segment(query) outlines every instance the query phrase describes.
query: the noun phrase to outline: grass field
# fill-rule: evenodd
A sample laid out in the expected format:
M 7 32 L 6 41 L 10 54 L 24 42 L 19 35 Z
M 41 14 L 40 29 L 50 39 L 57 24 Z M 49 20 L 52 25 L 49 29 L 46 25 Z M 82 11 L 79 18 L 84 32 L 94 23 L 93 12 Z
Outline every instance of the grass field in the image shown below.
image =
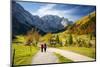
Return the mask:
M 67 50 L 81 54 L 92 58 L 96 58 L 95 55 L 95 48 L 91 48 L 81 47 L 73 47 L 69 46 L 71 47 L 58 47 L 61 49 Z
M 58 57 L 59 61 L 59 63 L 64 63 L 73 62 L 73 61 L 69 59 L 64 57 L 57 53 L 54 54 Z
M 33 57 L 37 52 L 39 49 L 35 47 L 31 46 L 17 45 L 14 44 L 12 47 L 14 48 L 12 49 L 15 49 L 14 64 L 17 65 L 23 65 L 30 64 Z
M 25 36 L 22 35 L 16 36 L 17 38 L 13 40 L 12 47 L 12 53 L 15 48 L 14 64 L 17 65 L 24 65 L 31 64 L 32 59 L 37 52 L 38 52 L 39 48 L 35 46 L 25 46 L 26 38 Z M 60 44 L 56 45 L 57 46 L 59 47 L 55 47 L 63 50 L 67 50 L 81 54 L 92 58 L 96 58 L 95 55 L 96 51 L 95 53 L 95 47 L 88 48 L 84 47 L 69 46 L 64 45 L 64 46 L 61 47 L 61 46 L 58 45 Z M 73 62 L 73 61 L 60 55 L 61 54 L 55 54 L 58 58 L 60 63 Z M 83 39 L 85 40 L 86 43 L 89 39 L 90 38 L 86 35 L 79 35 L 81 36 L 76 36 Z M 45 42 L 48 43 L 48 39 L 51 34 L 48 35 L 43 38 L 43 37 L 40 39 L 44 39 Z M 66 37 L 64 36 L 62 37 L 61 35 L 59 38 L 63 43 L 65 39 L 66 41 L 67 35 Z M 75 43 L 76 39 L 75 35 L 73 35 L 73 36 L 73 40 Z
M 14 63 L 13 61 L 14 64 L 15 65 L 24 65 L 31 64 L 32 59 L 33 57 L 38 51 L 39 50 L 38 47 L 30 46 L 25 46 L 25 44 L 24 44 L 26 40 L 25 37 L 26 36 L 21 35 L 20 36 L 16 36 L 17 38 L 13 40 L 12 47 L 12 53 L 14 53 L 13 51 L 15 50 L 14 60 L 13 58 Z

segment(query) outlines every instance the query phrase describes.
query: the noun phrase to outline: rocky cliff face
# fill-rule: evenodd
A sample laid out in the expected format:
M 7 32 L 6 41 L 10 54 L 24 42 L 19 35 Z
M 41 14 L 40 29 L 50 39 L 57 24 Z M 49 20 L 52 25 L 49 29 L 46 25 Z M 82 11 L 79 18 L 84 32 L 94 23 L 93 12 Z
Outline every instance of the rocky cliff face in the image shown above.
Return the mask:
M 60 16 L 52 15 L 46 15 L 41 18 L 43 21 L 44 22 L 43 26 L 44 28 L 42 29 L 46 32 L 56 32 L 62 29 L 63 29 L 63 25 L 61 24 L 62 18 L 58 17 Z

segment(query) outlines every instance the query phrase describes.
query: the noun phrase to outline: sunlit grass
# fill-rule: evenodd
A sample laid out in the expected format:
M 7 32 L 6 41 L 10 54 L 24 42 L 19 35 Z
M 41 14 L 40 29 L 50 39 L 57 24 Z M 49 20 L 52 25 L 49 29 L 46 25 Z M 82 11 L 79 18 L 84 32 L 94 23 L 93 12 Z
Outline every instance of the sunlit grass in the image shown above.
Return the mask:
M 58 47 L 61 49 L 67 50 L 77 53 L 87 56 L 92 58 L 96 58 L 95 55 L 95 48 L 91 48 L 81 47 L 73 47 L 69 46 L 71 47 Z
M 15 52 L 14 59 L 11 59 L 14 61 L 14 65 L 22 65 L 31 64 L 32 59 L 34 55 L 38 52 L 39 48 L 38 47 L 30 46 L 26 46 L 25 43 L 26 41 L 25 36 L 21 35 L 15 37 L 17 38 L 13 40 L 12 46 L 12 50 L 13 54 L 15 49 Z
M 64 63 L 73 62 L 73 61 L 67 58 L 64 58 L 66 57 L 59 55 L 61 54 L 56 53 L 55 54 L 58 58 L 59 59 L 59 63 Z
M 15 53 L 14 57 L 13 61 L 14 59 L 14 64 L 17 65 L 22 65 L 31 64 L 32 59 L 35 54 L 36 54 L 39 49 L 37 47 L 29 46 L 21 45 L 17 45 L 13 44 L 12 48 L 13 47 L 14 50 L 15 48 Z

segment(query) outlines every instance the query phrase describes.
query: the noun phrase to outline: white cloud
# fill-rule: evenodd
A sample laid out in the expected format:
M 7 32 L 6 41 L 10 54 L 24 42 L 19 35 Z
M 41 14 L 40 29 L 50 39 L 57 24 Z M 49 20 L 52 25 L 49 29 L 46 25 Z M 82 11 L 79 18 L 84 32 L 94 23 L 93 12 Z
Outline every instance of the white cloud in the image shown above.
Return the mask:
M 31 14 L 35 15 L 39 15 L 40 17 L 46 15 L 57 15 L 61 17 L 65 17 L 64 16 L 66 12 L 67 11 L 62 10 L 64 11 L 60 10 L 53 9 L 54 6 L 56 6 L 56 4 L 49 4 L 47 5 L 40 7 L 41 8 L 36 11 L 38 12 L 34 12 Z
M 57 15 L 61 17 L 65 17 L 72 21 L 78 19 L 76 17 L 71 14 L 75 11 L 73 7 L 73 9 L 63 10 L 58 10 L 53 8 L 53 7 L 58 5 L 54 4 L 49 4 L 47 5 L 41 6 L 40 9 L 38 9 L 35 13 L 34 10 L 32 14 L 35 15 L 37 15 L 41 17 L 45 15 Z M 75 9 L 78 8 L 77 6 Z

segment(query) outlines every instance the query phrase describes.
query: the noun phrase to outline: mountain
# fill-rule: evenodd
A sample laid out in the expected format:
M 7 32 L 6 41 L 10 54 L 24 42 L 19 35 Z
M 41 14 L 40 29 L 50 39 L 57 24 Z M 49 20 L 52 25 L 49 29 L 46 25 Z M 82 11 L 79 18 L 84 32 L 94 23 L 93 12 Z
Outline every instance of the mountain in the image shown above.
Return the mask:
M 35 27 L 30 24 L 31 23 L 33 22 L 32 18 L 33 19 L 32 15 L 30 13 L 25 10 L 24 9 L 24 8 L 20 6 L 20 5 L 13 1 L 12 4 L 12 31 L 13 35 L 24 34 L 33 27 Z
M 60 17 L 56 15 L 46 15 L 42 17 L 40 17 L 37 15 L 33 15 L 27 11 L 19 4 L 14 1 L 12 3 L 12 31 L 13 35 L 24 34 L 28 31 L 32 29 L 32 28 L 36 29 L 36 32 L 37 30 L 40 34 L 44 34 L 49 32 L 54 33 L 59 32 L 64 30 L 65 26 L 66 24 L 66 26 L 70 23 L 72 22 L 68 21 L 68 18 L 66 21 L 65 18 Z M 63 21 L 64 19 L 64 23 Z
M 12 32 L 13 36 L 16 35 L 22 34 L 26 34 L 27 32 L 28 31 L 32 29 L 33 28 L 38 32 L 41 34 L 45 34 L 46 33 L 42 31 L 41 28 L 41 27 L 43 23 L 41 19 L 40 20 L 39 16 L 34 16 L 27 11 L 19 4 L 14 1 L 12 3 Z
M 64 27 L 68 26 L 73 24 L 73 22 L 68 20 L 68 19 L 63 17 L 61 23 Z
M 48 32 L 56 32 L 62 29 L 63 29 L 63 25 L 61 24 L 62 18 L 58 17 L 60 16 L 52 15 L 46 15 L 40 18 L 43 20 L 44 23 L 43 26 L 43 31 Z
M 75 22 L 76 23 L 72 25 L 69 29 L 70 32 L 73 33 L 82 34 L 86 34 L 91 33 L 95 35 L 96 31 L 96 12 L 93 12 L 89 14 L 90 15 L 85 16 L 79 20 Z

